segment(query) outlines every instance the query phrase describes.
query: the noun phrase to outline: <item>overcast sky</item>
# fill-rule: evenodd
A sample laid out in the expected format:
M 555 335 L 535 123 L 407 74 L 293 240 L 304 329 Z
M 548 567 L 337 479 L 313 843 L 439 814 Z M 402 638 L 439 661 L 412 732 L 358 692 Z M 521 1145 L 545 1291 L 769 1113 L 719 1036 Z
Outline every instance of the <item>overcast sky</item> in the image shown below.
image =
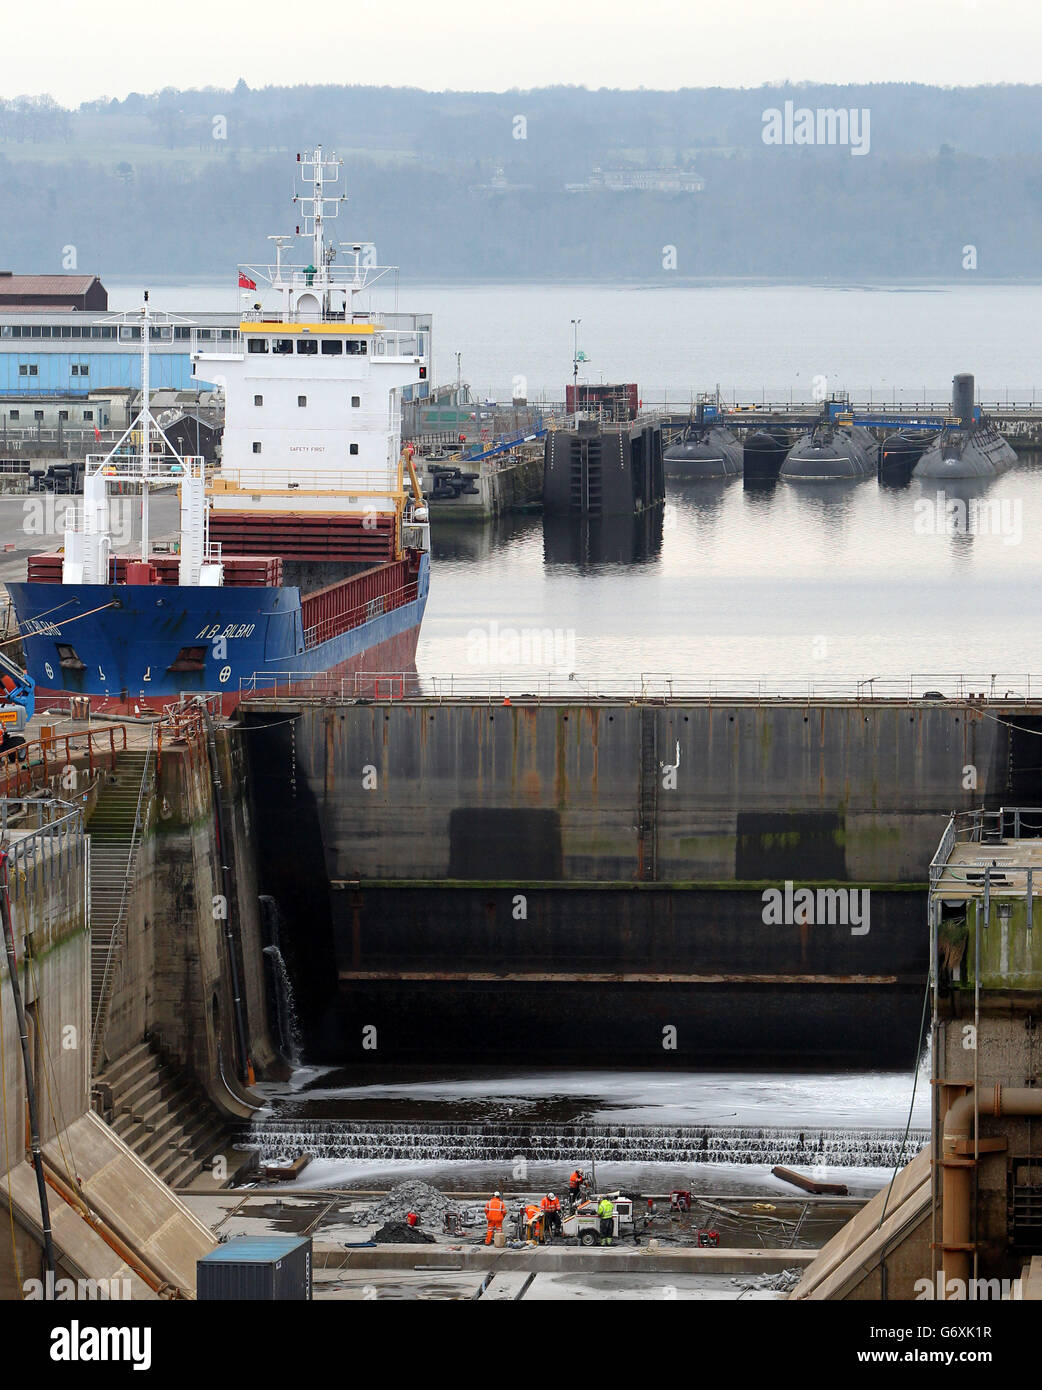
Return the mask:
M 64 104 L 173 87 L 231 86 L 242 76 L 251 86 L 340 83 L 419 86 L 428 89 L 502 90 L 565 83 L 595 87 L 754 86 L 783 79 L 837 82 L 912 81 L 944 85 L 1042 81 L 1042 0 L 717 0 L 590 0 L 562 5 L 559 0 L 308 0 L 298 5 L 251 0 L 39 0 L 4 6 L 4 50 L 15 59 L 6 65 L 3 95 L 49 93 Z

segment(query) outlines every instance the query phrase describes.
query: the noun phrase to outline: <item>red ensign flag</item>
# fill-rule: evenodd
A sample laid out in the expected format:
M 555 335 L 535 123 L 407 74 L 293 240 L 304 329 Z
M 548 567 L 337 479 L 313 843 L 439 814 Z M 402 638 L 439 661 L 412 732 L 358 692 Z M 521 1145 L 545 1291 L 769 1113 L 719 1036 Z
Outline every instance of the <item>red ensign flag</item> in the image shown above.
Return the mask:
M 238 281 L 239 288 L 253 290 L 257 288 L 256 282 L 240 271 Z

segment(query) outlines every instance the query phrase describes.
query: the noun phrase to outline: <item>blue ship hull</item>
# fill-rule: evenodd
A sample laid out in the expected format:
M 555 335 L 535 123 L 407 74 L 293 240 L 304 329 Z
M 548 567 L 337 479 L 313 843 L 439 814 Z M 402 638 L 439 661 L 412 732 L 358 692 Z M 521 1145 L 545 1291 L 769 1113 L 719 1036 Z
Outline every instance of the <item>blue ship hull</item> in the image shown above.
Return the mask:
M 255 682 L 258 689 L 278 681 L 280 686 L 339 671 L 409 671 L 429 589 L 429 555 L 422 554 L 415 599 L 306 649 L 298 587 L 194 587 L 122 584 L 74 585 L 34 582 L 11 583 L 7 585 L 22 634 L 25 664 L 41 695 L 60 692 L 92 696 L 93 707 L 163 706 L 184 693 L 221 693 L 224 709 L 234 708 L 244 682 Z M 201 669 L 169 669 L 183 662 L 184 649 L 192 649 L 191 663 L 201 662 Z

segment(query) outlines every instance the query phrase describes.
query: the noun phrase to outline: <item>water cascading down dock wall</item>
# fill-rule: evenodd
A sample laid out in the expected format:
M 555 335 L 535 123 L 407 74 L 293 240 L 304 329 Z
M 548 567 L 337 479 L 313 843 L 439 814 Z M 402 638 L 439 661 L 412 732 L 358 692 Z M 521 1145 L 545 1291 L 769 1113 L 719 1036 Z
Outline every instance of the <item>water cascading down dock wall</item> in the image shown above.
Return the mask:
M 917 1054 L 927 959 L 925 888 L 928 863 L 952 809 L 1042 802 L 1034 728 L 1042 729 L 1042 705 L 1004 699 L 521 700 L 288 701 L 282 698 L 244 704 L 260 890 L 274 898 L 311 1058 L 343 1063 L 437 1058 L 586 1058 L 660 1065 L 702 1059 L 792 1059 L 908 1066 Z M 812 889 L 813 906 L 800 912 L 799 889 Z

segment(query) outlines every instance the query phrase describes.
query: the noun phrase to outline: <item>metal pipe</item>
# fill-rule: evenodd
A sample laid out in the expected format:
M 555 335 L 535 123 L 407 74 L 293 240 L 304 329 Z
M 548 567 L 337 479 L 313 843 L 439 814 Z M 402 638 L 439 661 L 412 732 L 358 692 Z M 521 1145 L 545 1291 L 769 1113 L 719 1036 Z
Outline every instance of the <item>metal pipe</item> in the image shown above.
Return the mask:
M 46 1186 L 42 1161 L 42 1154 L 34 1078 L 30 1055 L 25 1011 L 20 989 L 8 890 L 8 857 L 6 849 L 0 852 L 0 914 L 4 936 L 9 977 L 19 1031 L 27 1100 L 30 1146 L 38 1190 L 44 1251 L 45 1274 L 51 1277 L 44 1282 L 45 1292 L 52 1287 L 55 1273 L 55 1259 Z
M 971 1208 L 972 1176 L 977 1166 L 976 1159 L 958 1153 L 959 1144 L 970 1139 L 976 1113 L 996 1116 L 1042 1116 L 1042 1088 L 1012 1088 L 995 1084 L 989 1101 L 971 1091 L 959 1098 L 948 1110 L 944 1120 L 942 1139 L 942 1267 L 945 1291 L 949 1280 L 960 1280 L 964 1289 L 968 1287 L 971 1264 Z

